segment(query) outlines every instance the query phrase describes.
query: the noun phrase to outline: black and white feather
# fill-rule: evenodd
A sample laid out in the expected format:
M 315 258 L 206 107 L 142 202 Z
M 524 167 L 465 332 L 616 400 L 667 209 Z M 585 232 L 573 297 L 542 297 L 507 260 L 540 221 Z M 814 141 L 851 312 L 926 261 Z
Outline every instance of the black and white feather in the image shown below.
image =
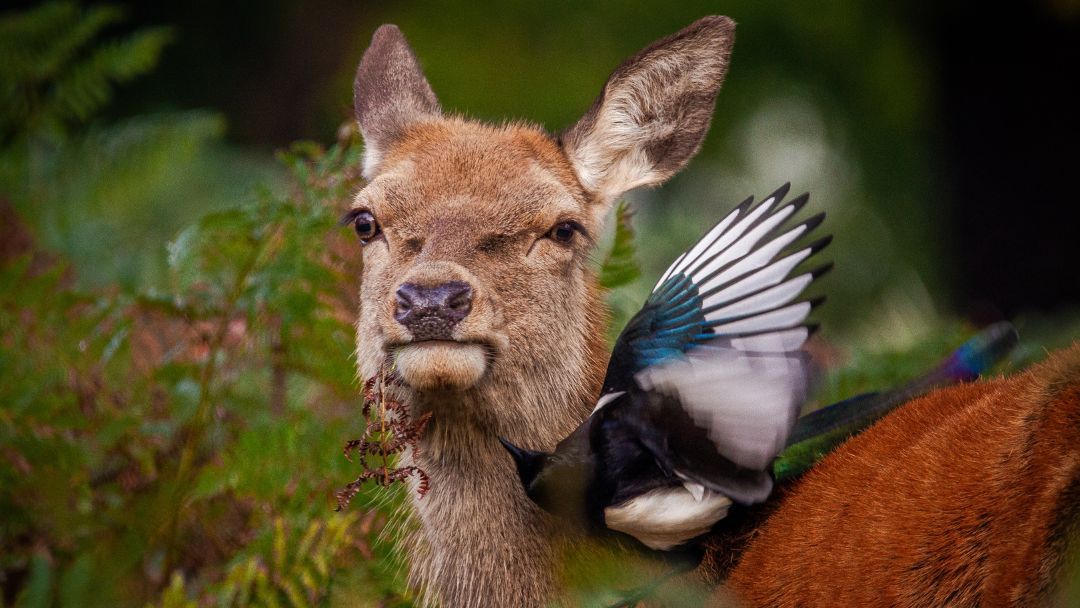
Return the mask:
M 830 236 L 797 248 L 794 244 L 822 223 L 823 213 L 789 227 L 784 224 L 809 201 L 806 193 L 785 204 L 782 200 L 788 190 L 787 184 L 755 206 L 751 197 L 729 213 L 666 270 L 640 311 L 627 324 L 616 343 L 601 394 L 628 389 L 635 373 L 706 344 L 743 351 L 786 352 L 798 350 L 814 328 L 803 323 L 817 301 L 794 301 L 806 287 L 828 269 L 827 265 L 789 277 L 795 267 L 828 244 Z
M 823 221 L 824 213 L 796 223 L 789 222 L 808 201 L 806 193 L 786 203 L 787 184 L 756 205 L 749 198 L 721 220 L 667 269 L 638 313 L 628 323 L 616 341 L 599 400 L 590 418 L 549 456 L 509 447 L 530 495 L 546 508 L 566 511 L 557 501 L 570 499 L 568 487 L 585 487 L 582 509 L 593 523 L 626 532 L 655 548 L 669 548 L 692 538 L 724 516 L 732 503 L 751 504 L 763 501 L 772 490 L 771 463 L 785 446 L 807 394 L 810 381 L 809 360 L 802 347 L 814 328 L 805 321 L 818 301 L 798 299 L 803 290 L 829 266 L 796 273 L 795 268 L 829 243 L 829 237 L 806 244 L 799 243 Z M 581 480 L 567 487 L 567 477 Z

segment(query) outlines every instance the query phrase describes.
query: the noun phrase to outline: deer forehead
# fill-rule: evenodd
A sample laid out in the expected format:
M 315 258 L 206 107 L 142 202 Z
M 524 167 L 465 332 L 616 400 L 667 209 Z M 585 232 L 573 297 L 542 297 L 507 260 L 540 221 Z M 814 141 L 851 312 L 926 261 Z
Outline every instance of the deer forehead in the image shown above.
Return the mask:
M 458 225 L 477 224 L 487 231 L 509 235 L 526 231 L 546 230 L 556 221 L 573 219 L 591 229 L 590 200 L 581 187 L 572 168 L 556 142 L 537 128 L 526 125 L 489 126 L 459 119 L 446 119 L 412 125 L 388 151 L 380 164 L 380 171 L 357 197 L 355 205 L 372 209 L 384 227 L 411 236 L 429 234 L 432 226 L 450 223 Z

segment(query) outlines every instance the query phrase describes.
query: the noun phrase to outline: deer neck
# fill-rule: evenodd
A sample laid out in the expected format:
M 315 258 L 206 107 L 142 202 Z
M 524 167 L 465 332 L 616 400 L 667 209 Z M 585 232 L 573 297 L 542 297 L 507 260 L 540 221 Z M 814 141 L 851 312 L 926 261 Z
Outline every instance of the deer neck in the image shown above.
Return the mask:
M 499 442 L 496 434 L 485 421 L 466 416 L 436 416 L 432 420 L 411 460 L 430 477 L 430 490 L 424 497 L 414 496 L 413 507 L 417 521 L 412 540 L 411 580 L 421 591 L 423 603 L 439 603 L 445 606 L 536 606 L 544 604 L 552 591 L 553 536 L 555 528 L 543 512 L 525 496 L 509 456 Z
M 432 418 L 411 458 L 429 477 L 431 490 L 422 498 L 414 493 L 412 504 L 417 521 L 411 544 L 411 580 L 421 590 L 423 602 L 455 606 L 540 606 L 554 598 L 555 544 L 560 534 L 554 522 L 525 495 L 511 458 L 499 441 L 499 436 L 530 448 L 549 451 L 586 418 L 598 391 L 606 359 L 606 348 L 603 338 L 603 303 L 598 300 L 589 306 L 596 311 L 584 343 L 557 353 L 536 353 L 528 359 L 531 372 L 495 370 L 482 386 L 465 392 L 442 395 L 407 395 L 414 417 L 430 410 Z
M 502 448 L 488 436 L 444 429 L 439 433 L 448 441 L 469 441 L 472 445 L 465 449 L 447 446 L 437 447 L 438 440 L 426 440 L 416 461 L 431 477 L 431 490 L 424 498 L 413 500 L 419 526 L 414 535 L 411 579 L 428 600 L 438 600 L 443 606 L 484 606 L 541 605 L 550 587 L 551 550 L 547 540 L 548 525 L 544 518 L 513 484 L 512 471 L 499 466 Z M 425 456 L 425 450 L 449 456 L 438 462 Z M 468 458 L 474 458 L 472 466 L 465 463 Z

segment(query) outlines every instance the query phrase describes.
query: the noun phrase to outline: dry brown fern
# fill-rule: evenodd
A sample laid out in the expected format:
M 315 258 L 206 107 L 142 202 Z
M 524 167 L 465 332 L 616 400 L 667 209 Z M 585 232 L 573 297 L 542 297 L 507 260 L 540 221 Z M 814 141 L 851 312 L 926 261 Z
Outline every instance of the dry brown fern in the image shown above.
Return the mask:
M 351 461 L 355 453 L 363 469 L 358 477 L 336 493 L 338 511 L 344 510 L 366 481 L 372 481 L 381 486 L 387 487 L 396 482 L 401 482 L 415 475 L 419 480 L 417 491 L 421 499 L 429 490 L 429 478 L 426 472 L 415 466 L 390 467 L 389 463 L 393 455 L 398 454 L 411 447 L 415 455 L 420 450 L 418 442 L 431 417 L 431 412 L 424 414 L 414 422 L 410 422 L 408 406 L 398 401 L 387 398 L 383 389 L 389 383 L 399 382 L 396 375 L 384 370 L 364 383 L 362 413 L 366 423 L 365 432 L 361 438 L 347 441 L 343 449 L 345 457 Z M 379 461 L 374 466 L 369 460 L 372 456 Z

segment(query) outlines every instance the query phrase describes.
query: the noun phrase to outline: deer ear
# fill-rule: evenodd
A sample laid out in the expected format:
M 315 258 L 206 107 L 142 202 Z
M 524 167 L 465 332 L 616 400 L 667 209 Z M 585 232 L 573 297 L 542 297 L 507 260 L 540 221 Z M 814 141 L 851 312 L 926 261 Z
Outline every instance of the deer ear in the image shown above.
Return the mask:
M 585 115 L 561 137 L 562 144 L 584 187 L 605 204 L 634 187 L 660 184 L 681 169 L 698 150 L 707 132 L 719 88 L 726 73 L 734 36 L 734 22 L 726 17 L 710 15 L 667 38 L 657 41 L 626 61 L 610 76 L 599 97 Z
M 410 123 L 439 116 L 441 112 L 438 101 L 404 36 L 396 26 L 387 24 L 378 28 L 359 65 L 354 83 L 354 104 L 355 112 L 364 140 L 363 174 L 368 180 L 372 177 L 385 151 Z

